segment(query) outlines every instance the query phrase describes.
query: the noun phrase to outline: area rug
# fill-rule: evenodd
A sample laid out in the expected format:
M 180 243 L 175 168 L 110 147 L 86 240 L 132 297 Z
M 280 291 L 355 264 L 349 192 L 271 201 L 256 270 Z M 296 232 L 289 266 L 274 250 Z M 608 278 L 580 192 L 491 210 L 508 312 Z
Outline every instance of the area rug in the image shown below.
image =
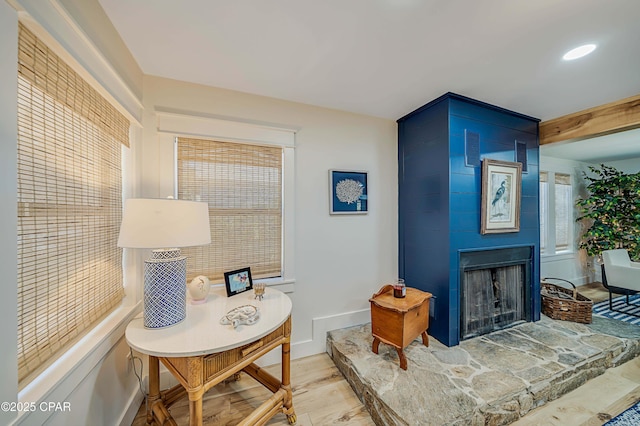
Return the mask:
M 638 403 L 623 412 L 603 425 L 616 426 L 635 426 L 640 425 L 640 403 Z
M 609 309 L 609 301 L 607 300 L 594 304 L 592 310 L 593 314 L 626 322 L 633 324 L 640 324 L 640 316 L 634 316 L 619 312 L 613 311 Z M 612 300 L 613 308 L 638 315 L 640 315 L 640 293 L 629 297 L 629 302 L 637 306 L 631 306 L 627 305 L 625 296 L 618 297 Z

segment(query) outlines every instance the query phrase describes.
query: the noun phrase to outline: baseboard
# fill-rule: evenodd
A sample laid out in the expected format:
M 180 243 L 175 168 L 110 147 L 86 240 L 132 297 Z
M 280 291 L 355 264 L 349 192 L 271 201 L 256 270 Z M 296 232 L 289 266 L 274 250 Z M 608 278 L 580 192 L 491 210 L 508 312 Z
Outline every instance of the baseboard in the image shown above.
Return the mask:
M 136 387 L 133 392 L 128 399 L 127 405 L 119 421 L 114 422 L 114 424 L 118 424 L 121 426 L 130 426 L 137 414 L 141 405 L 144 401 L 145 397 L 142 393 L 140 389 Z M 147 389 L 147 382 L 146 377 L 142 384 L 142 389 Z
M 297 359 L 321 353 L 326 352 L 326 336 L 329 331 L 360 325 L 370 322 L 370 309 L 359 310 L 325 317 L 320 317 L 312 319 L 312 338 L 307 340 L 291 343 L 291 359 Z M 265 366 L 275 364 L 280 362 L 281 358 L 281 353 L 280 349 L 276 349 L 259 359 L 258 365 Z
M 570 280 L 574 285 L 579 286 L 583 285 L 588 284 L 592 281 L 586 276 L 581 276 L 583 277 L 576 277 Z

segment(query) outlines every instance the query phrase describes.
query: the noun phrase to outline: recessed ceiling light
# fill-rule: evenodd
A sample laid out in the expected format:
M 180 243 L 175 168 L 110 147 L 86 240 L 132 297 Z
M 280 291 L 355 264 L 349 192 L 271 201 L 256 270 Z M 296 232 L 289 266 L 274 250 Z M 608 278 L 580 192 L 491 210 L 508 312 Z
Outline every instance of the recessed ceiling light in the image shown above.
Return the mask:
M 589 54 L 593 52 L 596 48 L 596 44 L 586 44 L 573 49 L 564 54 L 563 59 L 566 60 L 572 60 L 580 58 Z

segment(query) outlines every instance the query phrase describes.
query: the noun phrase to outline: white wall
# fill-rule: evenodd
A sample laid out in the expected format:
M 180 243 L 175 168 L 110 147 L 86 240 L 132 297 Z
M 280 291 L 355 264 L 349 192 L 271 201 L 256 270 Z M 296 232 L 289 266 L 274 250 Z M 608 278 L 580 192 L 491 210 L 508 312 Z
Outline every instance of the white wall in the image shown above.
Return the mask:
M 574 248 L 571 252 L 559 254 L 541 254 L 541 278 L 550 277 L 566 279 L 577 285 L 585 284 L 599 279 L 600 275 L 592 263 L 592 259 L 588 259 L 583 251 L 578 250 L 581 232 L 580 224 L 576 224 L 574 228 Z M 588 165 L 580 162 L 549 157 L 540 155 L 540 170 L 557 172 L 571 175 L 574 186 L 574 201 L 579 196 L 584 196 L 585 192 L 582 176 L 582 171 L 587 170 Z M 574 218 L 577 217 L 577 210 L 575 210 Z
M 631 158 L 633 159 L 622 160 L 610 162 L 606 162 L 605 164 L 613 167 L 620 171 L 630 174 L 639 173 L 640 171 L 640 158 Z M 640 144 L 640 141 L 637 142 Z
M 364 116 L 156 77 L 146 76 L 144 87 L 144 140 L 141 149 L 143 161 L 142 196 L 153 197 L 171 195 L 172 189 L 168 184 L 173 168 L 172 146 L 161 146 L 156 128 L 155 108 L 172 109 L 196 115 L 220 116 L 239 121 L 270 123 L 280 127 L 297 129 L 295 153 L 295 180 L 296 192 L 295 215 L 296 280 L 294 293 L 289 294 L 293 302 L 292 354 L 293 358 L 325 351 L 325 330 L 369 321 L 369 298 L 383 284 L 397 276 L 397 134 L 395 121 Z M 328 170 L 333 168 L 369 171 L 369 211 L 367 215 L 329 216 Z
M 143 75 L 141 69 L 117 32 L 110 20 L 104 19 L 105 13 L 98 1 L 92 0 L 58 0 L 78 25 L 85 32 L 117 74 L 138 99 L 142 99 L 142 83 Z
M 17 14 L 6 2 L 0 1 L 0 79 L 0 150 L 0 198 L 6 202 L 0 203 L 0 274 L 1 279 L 0 316 L 2 324 L 0 328 L 0 341 L 2 345 L 0 352 L 0 402 L 16 401 L 17 387 L 17 275 L 17 247 L 16 242 L 17 224 L 15 203 L 17 182 L 16 178 L 17 138 Z M 0 424 L 10 424 L 16 413 L 0 410 Z

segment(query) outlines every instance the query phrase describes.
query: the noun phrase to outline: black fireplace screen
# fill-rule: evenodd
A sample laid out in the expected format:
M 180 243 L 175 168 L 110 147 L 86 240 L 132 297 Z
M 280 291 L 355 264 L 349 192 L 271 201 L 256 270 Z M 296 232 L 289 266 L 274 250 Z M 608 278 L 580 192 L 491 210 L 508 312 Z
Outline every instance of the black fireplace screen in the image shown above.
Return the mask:
M 464 339 L 494 331 L 526 320 L 525 295 L 525 265 L 516 265 L 463 271 L 461 321 L 461 338 Z

